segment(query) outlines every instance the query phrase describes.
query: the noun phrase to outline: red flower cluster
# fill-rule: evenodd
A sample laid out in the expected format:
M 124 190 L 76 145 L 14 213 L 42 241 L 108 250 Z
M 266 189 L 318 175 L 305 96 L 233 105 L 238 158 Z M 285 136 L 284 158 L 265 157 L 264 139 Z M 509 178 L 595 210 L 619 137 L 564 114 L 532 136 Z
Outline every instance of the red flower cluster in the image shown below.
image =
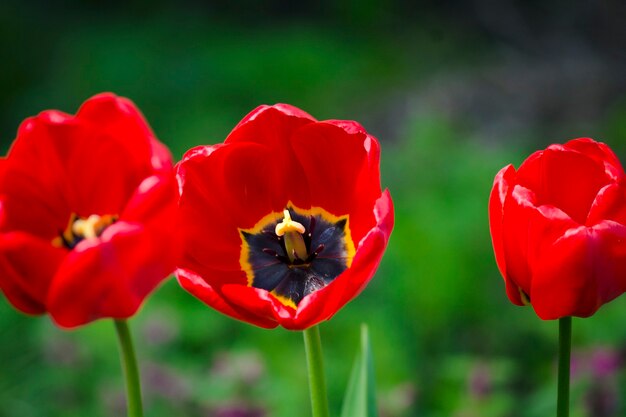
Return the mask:
M 388 192 L 381 192 L 379 174 L 379 143 L 354 121 L 318 121 L 290 105 L 262 106 L 250 113 L 220 145 L 198 147 L 188 152 L 178 167 L 179 195 L 170 156 L 130 101 L 107 93 L 89 99 L 74 116 L 51 110 L 24 121 L 8 156 L 0 161 L 0 289 L 18 310 L 33 314 L 48 312 L 59 326 L 74 327 L 102 317 L 126 318 L 134 314 L 148 293 L 177 266 L 180 285 L 211 306 L 228 315 L 264 327 L 282 326 L 300 330 L 329 318 L 363 289 L 377 269 L 393 225 L 393 206 Z
M 175 241 L 176 186 L 170 153 L 155 137 L 139 112 L 130 101 L 110 94 L 101 94 L 86 101 L 75 116 L 55 111 L 46 111 L 23 122 L 7 157 L 0 160 L 0 289 L 17 309 L 30 314 L 49 313 L 61 327 L 75 327 L 102 317 L 126 318 L 134 314 L 145 297 L 174 269 L 178 256 Z
M 587 317 L 595 313 L 598 308 L 626 291 L 626 176 L 618 159 L 606 145 L 585 138 L 573 140 L 563 145 L 552 145 L 531 155 L 516 171 L 512 165 L 503 168 L 496 176 L 489 204 L 490 228 L 497 264 L 504 278 L 509 299 L 516 305 L 531 304 L 541 319 L 555 319 L 567 316 Z
M 177 169 L 180 191 L 181 234 L 185 244 L 185 253 L 177 273 L 181 285 L 209 305 L 230 316 L 262 327 L 271 328 L 280 325 L 290 329 L 304 329 L 329 318 L 361 291 L 372 277 L 380 261 L 393 226 L 393 206 L 388 191 L 381 192 L 379 173 L 379 144 L 357 122 L 332 120 L 320 122 L 295 107 L 280 104 L 256 108 L 240 122 L 222 144 L 198 147 L 187 152 Z

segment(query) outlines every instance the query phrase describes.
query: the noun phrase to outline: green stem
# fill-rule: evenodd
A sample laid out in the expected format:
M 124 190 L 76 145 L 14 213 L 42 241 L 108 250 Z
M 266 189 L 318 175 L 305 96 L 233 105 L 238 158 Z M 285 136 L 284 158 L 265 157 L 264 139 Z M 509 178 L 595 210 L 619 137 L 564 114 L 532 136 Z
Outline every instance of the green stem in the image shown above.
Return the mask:
M 114 320 L 116 330 L 118 338 L 121 360 L 126 382 L 127 398 L 127 403 L 128 417 L 143 417 L 143 413 L 139 373 L 136 359 L 132 341 L 128 325 L 126 320 Z
M 559 346 L 558 369 L 558 385 L 557 408 L 557 417 L 569 417 L 569 402 L 570 380 L 570 364 L 571 342 L 571 317 L 564 317 L 559 320 Z
M 319 327 L 316 325 L 303 331 L 308 370 L 312 412 L 312 417 L 329 417 L 329 411 L 325 377 L 321 341 Z

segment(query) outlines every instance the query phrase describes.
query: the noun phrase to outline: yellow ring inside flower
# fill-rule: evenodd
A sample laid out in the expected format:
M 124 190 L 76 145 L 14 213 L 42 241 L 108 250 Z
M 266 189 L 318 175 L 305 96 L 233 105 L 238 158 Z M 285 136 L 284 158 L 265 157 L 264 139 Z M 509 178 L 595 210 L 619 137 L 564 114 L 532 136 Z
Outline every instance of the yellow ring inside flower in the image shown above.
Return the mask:
M 303 297 L 327 285 L 346 269 L 350 267 L 356 251 L 351 235 L 348 215 L 336 216 L 319 207 L 300 209 L 289 203 L 283 212 L 272 212 L 260 219 L 255 226 L 249 229 L 239 229 L 241 240 L 240 267 L 246 273 L 248 286 L 268 290 L 284 304 L 295 309 Z

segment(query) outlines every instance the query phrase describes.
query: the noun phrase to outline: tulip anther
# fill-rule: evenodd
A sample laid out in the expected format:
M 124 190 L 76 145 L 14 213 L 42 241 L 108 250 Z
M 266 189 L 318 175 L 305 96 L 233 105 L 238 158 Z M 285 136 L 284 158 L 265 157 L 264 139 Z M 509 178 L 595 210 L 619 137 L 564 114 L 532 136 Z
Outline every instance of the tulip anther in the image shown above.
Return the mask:
M 58 247 L 64 247 L 68 249 L 72 249 L 83 240 L 95 238 L 100 236 L 106 228 L 112 224 L 117 220 L 117 216 L 113 215 L 101 215 L 92 214 L 86 218 L 82 218 L 72 212 L 67 228 L 57 237 L 53 239 L 52 244 Z
M 297 261 L 304 262 L 309 257 L 305 242 L 302 236 L 306 230 L 302 224 L 296 221 L 292 220 L 289 210 L 283 210 L 284 219 L 276 225 L 275 230 L 276 235 L 284 238 L 285 249 L 291 262 Z

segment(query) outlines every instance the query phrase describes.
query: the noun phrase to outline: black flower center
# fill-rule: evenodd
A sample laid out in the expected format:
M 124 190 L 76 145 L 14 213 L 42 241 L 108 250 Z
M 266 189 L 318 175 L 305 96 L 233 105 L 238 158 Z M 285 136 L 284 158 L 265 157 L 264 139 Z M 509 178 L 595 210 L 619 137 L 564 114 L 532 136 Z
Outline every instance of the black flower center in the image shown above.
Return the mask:
M 67 248 L 71 250 L 83 240 L 89 238 L 99 237 L 105 229 L 117 220 L 118 216 L 112 215 L 106 215 L 100 216 L 95 214 L 86 218 L 82 218 L 72 212 L 68 225 L 64 231 L 59 232 L 59 236 L 54 238 L 52 242 L 54 246 Z
M 336 217 L 320 208 L 305 210 L 288 207 L 283 213 L 282 220 L 277 212 L 265 217 L 253 229 L 241 230 L 242 244 L 240 263 L 248 278 L 248 285 L 269 291 L 286 305 L 295 308 L 304 297 L 327 285 L 351 265 L 355 250 L 348 225 L 348 216 Z

